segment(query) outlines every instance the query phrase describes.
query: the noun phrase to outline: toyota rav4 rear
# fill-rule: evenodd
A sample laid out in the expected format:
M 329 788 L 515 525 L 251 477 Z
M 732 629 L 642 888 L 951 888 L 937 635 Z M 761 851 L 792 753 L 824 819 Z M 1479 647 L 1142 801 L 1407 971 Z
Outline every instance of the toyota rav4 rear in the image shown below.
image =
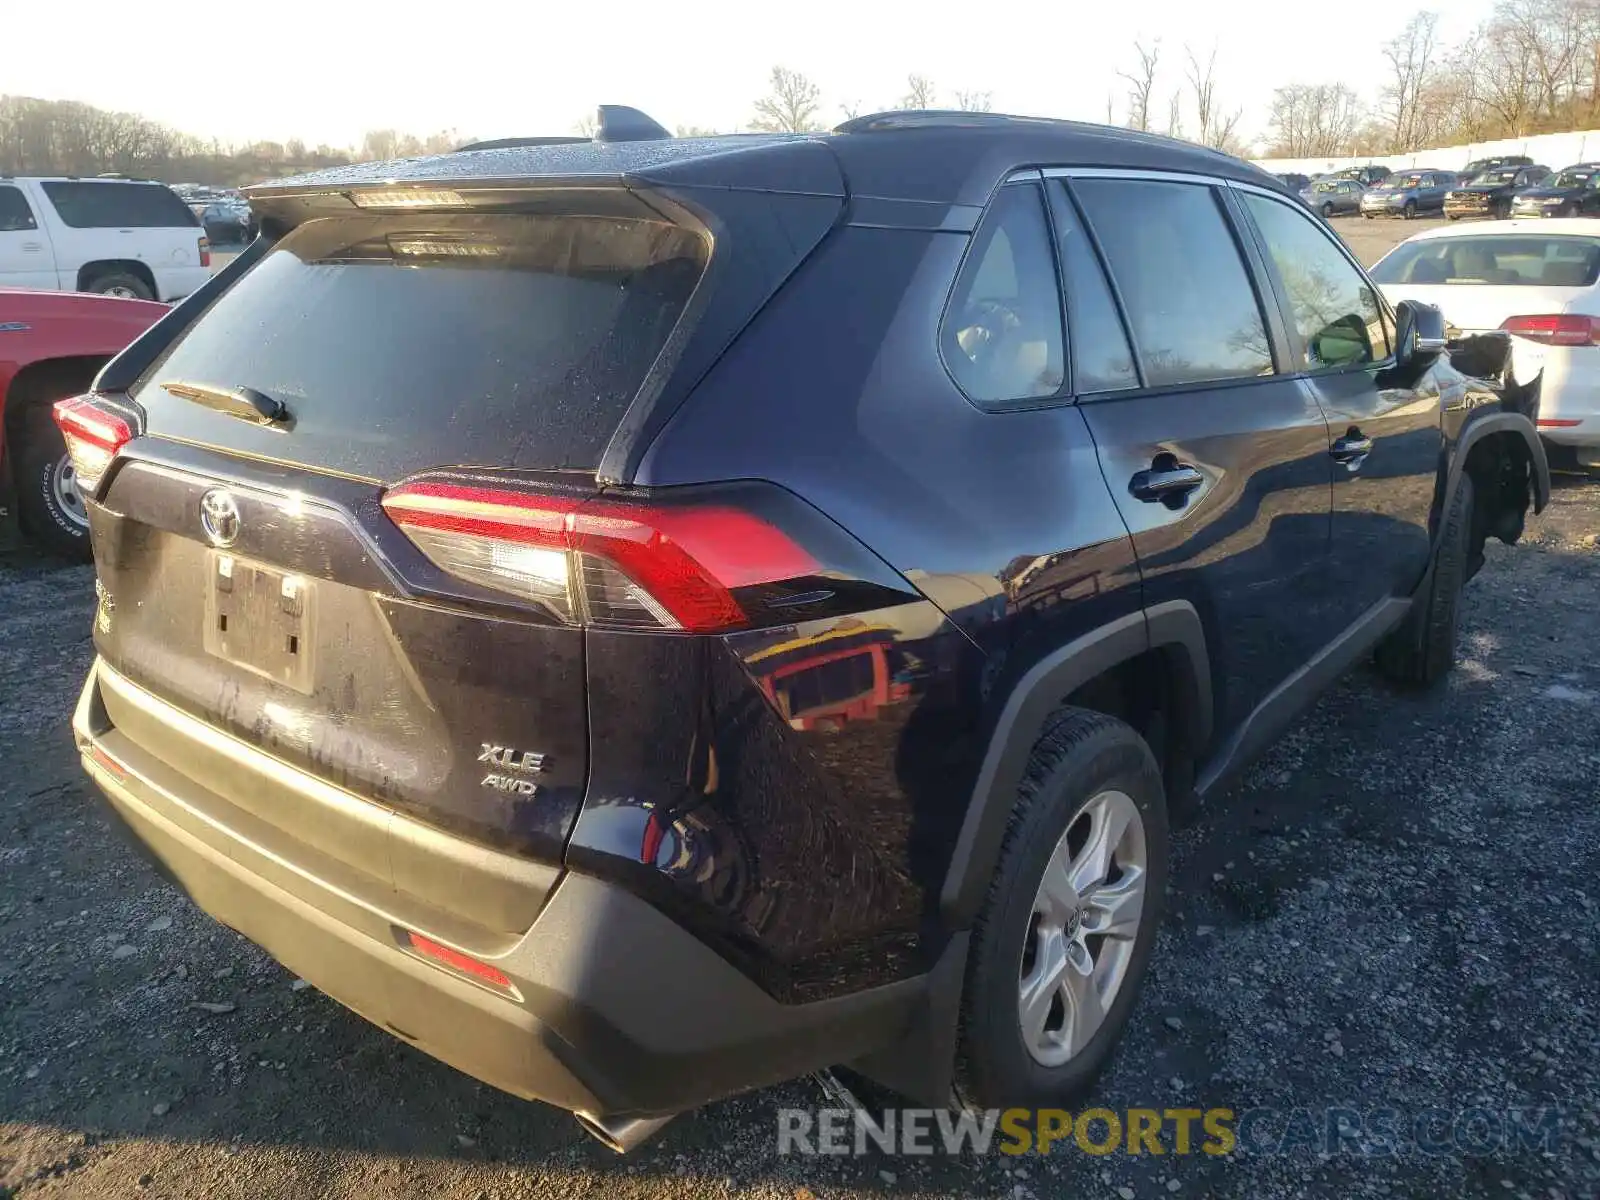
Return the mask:
M 607 455 L 648 427 L 652 402 L 679 395 L 839 217 L 843 186 L 826 150 L 815 144 L 783 153 L 797 184 L 788 194 L 594 175 L 595 148 L 567 150 L 583 178 L 496 179 L 494 154 L 458 155 L 450 187 L 294 184 L 257 193 L 266 235 L 243 259 L 57 414 L 90 507 L 98 573 L 97 660 L 74 722 L 88 768 L 139 840 L 202 906 L 348 1006 L 427 1051 L 515 1094 L 551 1101 L 618 1132 L 617 1118 L 658 1116 L 879 1044 L 903 1017 L 908 991 L 893 985 L 844 1006 L 793 1005 L 740 954 L 739 929 L 693 933 L 626 871 L 725 890 L 740 848 L 651 782 L 676 775 L 671 791 L 702 799 L 719 772 L 773 769 L 719 761 L 704 738 L 686 762 L 650 742 L 662 718 L 698 720 L 707 689 L 734 679 L 715 649 L 733 631 L 781 644 L 796 621 L 928 602 L 820 512 L 780 488 L 751 481 L 650 492 L 607 479 Z M 587 793 L 591 824 L 587 870 L 563 859 Z

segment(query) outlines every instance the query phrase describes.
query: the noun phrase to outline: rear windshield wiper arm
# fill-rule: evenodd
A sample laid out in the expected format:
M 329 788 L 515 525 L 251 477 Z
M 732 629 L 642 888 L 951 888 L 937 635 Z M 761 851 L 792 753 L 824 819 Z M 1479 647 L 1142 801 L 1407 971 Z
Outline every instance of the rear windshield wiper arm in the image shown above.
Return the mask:
M 282 401 L 252 388 L 241 386 L 230 389 L 209 384 L 180 381 L 166 381 L 159 386 L 168 393 L 222 413 L 266 427 L 286 427 L 293 422 L 288 408 Z

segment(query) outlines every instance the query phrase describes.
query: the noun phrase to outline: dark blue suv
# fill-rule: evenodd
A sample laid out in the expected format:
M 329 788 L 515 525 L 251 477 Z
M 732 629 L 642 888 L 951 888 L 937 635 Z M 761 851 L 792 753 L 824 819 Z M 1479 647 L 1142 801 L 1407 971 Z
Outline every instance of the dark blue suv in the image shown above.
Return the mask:
M 615 1148 L 631 1147 L 678 1111 L 836 1063 L 932 1105 L 1060 1104 L 1090 1084 L 1129 1019 L 1160 921 L 1172 808 L 1215 793 L 1346 668 L 1370 652 L 1400 681 L 1432 682 L 1453 660 L 1459 594 L 1490 536 L 1513 542 L 1549 492 L 1532 390 L 1503 386 L 1504 336 L 1446 346 L 1437 310 L 1387 304 L 1337 238 L 1268 174 L 1182 142 L 1081 124 L 974 114 L 887 113 L 819 134 L 675 140 L 633 110 L 605 110 L 597 142 L 494 147 L 305 176 L 252 190 L 261 238 L 57 411 L 87 501 L 98 573 L 97 658 L 73 723 L 86 767 L 140 843 L 199 904 L 331 995 L 403 1039 L 509 1092 L 566 1107 Z

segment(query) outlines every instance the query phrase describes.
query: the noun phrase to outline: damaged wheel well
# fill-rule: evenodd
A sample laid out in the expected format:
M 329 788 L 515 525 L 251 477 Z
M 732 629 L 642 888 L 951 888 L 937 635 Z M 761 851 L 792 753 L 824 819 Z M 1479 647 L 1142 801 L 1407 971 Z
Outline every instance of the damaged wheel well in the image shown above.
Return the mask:
M 1518 541 L 1524 530 L 1527 512 L 1535 500 L 1534 464 L 1526 439 L 1518 432 L 1506 430 L 1490 433 L 1478 439 L 1471 445 L 1462 468 L 1473 480 L 1475 501 L 1472 527 L 1468 551 L 1468 578 L 1482 565 L 1484 545 L 1490 536 L 1508 545 Z

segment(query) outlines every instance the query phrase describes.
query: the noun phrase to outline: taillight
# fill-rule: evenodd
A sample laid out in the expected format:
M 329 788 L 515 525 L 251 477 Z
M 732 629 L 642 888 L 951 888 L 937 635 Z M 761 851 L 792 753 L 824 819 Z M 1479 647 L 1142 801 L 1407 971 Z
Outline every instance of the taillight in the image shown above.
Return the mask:
M 1500 328 L 1508 333 L 1540 344 L 1556 346 L 1583 346 L 1600 344 L 1600 320 L 1585 314 L 1516 315 L 1507 319 Z
M 723 502 L 659 504 L 603 498 L 579 498 L 450 481 L 421 480 L 397 486 L 382 498 L 383 509 L 432 563 L 451 575 L 539 604 L 565 623 L 706 633 L 740 629 L 752 622 L 737 593 L 742 589 L 814 579 L 823 572 L 815 557 L 782 530 L 754 512 Z
M 198 249 L 200 265 L 203 267 L 211 267 L 211 253 L 209 239 L 205 236 L 201 236 L 198 240 Z
M 125 417 L 97 402 L 91 394 L 57 401 L 53 407 L 53 416 L 63 435 L 76 477 L 77 487 L 81 493 L 92 495 L 116 455 L 135 435 L 132 424 Z

